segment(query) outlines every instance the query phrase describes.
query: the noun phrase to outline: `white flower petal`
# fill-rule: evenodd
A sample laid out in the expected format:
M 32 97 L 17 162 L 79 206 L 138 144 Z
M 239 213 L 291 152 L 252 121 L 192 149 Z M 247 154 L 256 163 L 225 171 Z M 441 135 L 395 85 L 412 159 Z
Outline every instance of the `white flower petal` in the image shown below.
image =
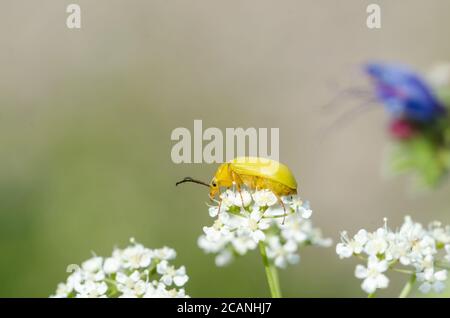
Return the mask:
M 354 273 L 357 278 L 362 279 L 366 278 L 368 276 L 368 272 L 366 268 L 362 265 L 357 265 L 355 269 L 355 273 Z
M 175 285 L 179 287 L 183 286 L 188 280 L 190 278 L 186 275 L 181 275 L 179 276 L 175 276 L 173 279 Z

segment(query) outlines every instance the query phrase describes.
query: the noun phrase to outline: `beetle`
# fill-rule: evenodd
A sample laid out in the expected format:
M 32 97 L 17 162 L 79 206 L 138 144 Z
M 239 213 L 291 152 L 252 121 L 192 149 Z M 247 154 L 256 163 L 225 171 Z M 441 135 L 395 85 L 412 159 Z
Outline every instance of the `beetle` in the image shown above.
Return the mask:
M 297 183 L 295 177 L 287 166 L 282 164 L 277 161 L 269 159 L 257 157 L 238 157 L 220 165 L 217 170 L 214 176 L 209 184 L 189 177 L 187 177 L 175 184 L 178 185 L 183 183 L 190 182 L 203 185 L 210 188 L 209 197 L 212 201 L 218 193 L 221 187 L 230 188 L 234 185 L 240 194 L 242 203 L 243 201 L 241 187 L 245 186 L 251 190 L 266 189 L 274 193 L 286 214 L 286 208 L 280 197 L 297 194 Z M 219 213 L 220 211 L 221 199 L 219 202 Z

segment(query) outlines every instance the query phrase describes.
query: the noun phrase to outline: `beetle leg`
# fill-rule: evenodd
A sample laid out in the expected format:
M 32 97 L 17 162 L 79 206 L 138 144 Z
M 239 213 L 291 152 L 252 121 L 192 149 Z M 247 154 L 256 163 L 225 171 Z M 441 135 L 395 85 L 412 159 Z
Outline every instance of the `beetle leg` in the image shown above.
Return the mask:
M 240 195 L 242 208 L 245 209 L 244 205 L 244 201 L 243 198 L 240 184 L 237 180 L 238 176 L 233 172 L 232 173 L 232 177 L 234 184 L 235 184 L 238 191 Z
M 221 206 L 222 202 L 222 197 L 221 199 L 219 195 L 218 207 L 218 211 L 217 215 L 221 214 L 220 213 Z M 209 197 L 212 202 L 216 202 L 217 204 L 217 200 L 215 200 L 215 197 L 211 197 L 211 196 Z
M 219 218 L 222 203 L 222 199 L 220 199 L 218 207 L 218 214 L 217 214 Z
M 284 225 L 287 214 L 286 207 L 280 196 L 276 195 L 276 196 L 278 200 L 278 201 L 283 208 L 284 212 L 283 218 L 282 225 Z
M 244 202 L 242 194 L 240 187 L 238 187 L 238 191 L 240 195 L 242 208 L 244 208 L 245 210 L 244 203 Z

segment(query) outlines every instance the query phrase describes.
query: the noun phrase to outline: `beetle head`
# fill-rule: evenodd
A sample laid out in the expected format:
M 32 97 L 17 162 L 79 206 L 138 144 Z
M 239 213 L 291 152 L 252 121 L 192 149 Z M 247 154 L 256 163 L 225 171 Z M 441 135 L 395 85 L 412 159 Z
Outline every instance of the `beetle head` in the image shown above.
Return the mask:
M 214 177 L 211 182 L 209 186 L 210 188 L 209 196 L 212 201 L 218 192 L 219 190 L 219 185 L 216 178 Z

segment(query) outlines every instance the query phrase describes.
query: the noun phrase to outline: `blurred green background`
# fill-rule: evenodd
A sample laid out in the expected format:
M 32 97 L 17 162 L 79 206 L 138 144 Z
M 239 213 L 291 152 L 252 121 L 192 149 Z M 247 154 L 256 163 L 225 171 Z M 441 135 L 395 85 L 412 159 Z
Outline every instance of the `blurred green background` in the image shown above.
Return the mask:
M 66 276 L 65 269 L 68 264 L 83 262 L 94 251 L 99 255 L 109 255 L 114 245 L 125 246 L 131 236 L 148 247 L 172 246 L 178 251 L 177 263 L 186 265 L 190 279 L 186 289 L 190 296 L 269 296 L 260 258 L 256 251 L 225 268 L 215 268 L 213 257 L 202 253 L 196 243 L 203 226 L 211 223 L 206 209 L 207 193 L 204 188 L 192 186 L 176 188 L 173 183 L 188 174 L 209 181 L 217 165 L 197 164 L 174 165 L 170 157 L 171 146 L 170 133 L 176 127 L 193 128 L 193 119 L 202 119 L 204 127 L 280 127 L 280 160 L 291 167 L 299 182 L 301 196 L 312 202 L 314 223 L 337 242 L 340 230 L 376 229 L 387 216 L 391 226 L 396 227 L 406 213 L 425 223 L 434 219 L 450 222 L 450 185 L 446 184 L 434 192 L 414 192 L 407 178 L 387 179 L 381 164 L 388 140 L 385 131 L 386 119 L 381 107 L 324 136 L 322 132 L 354 101 L 347 99 L 328 109 L 322 108 L 342 89 L 367 85 L 359 70 L 360 64 L 372 58 L 405 62 L 423 70 L 435 62 L 449 60 L 450 45 L 446 38 L 450 23 L 450 2 L 446 0 L 419 0 L 375 1 L 382 6 L 382 30 L 368 30 L 365 25 L 367 1 L 301 0 L 272 1 L 258 0 L 196 1 L 174 0 L 63 0 L 1 0 L 0 18 L 0 297 L 47 297 Z M 303 249 L 301 263 L 281 272 L 281 282 L 285 297 L 336 297 L 365 296 L 353 274 L 355 262 L 350 260 L 339 261 L 333 247 L 328 249 Z M 82 30 L 66 29 L 66 6 L 74 1 L 82 8 Z M 397 295 L 406 277 L 392 275 L 392 285 L 381 296 Z

